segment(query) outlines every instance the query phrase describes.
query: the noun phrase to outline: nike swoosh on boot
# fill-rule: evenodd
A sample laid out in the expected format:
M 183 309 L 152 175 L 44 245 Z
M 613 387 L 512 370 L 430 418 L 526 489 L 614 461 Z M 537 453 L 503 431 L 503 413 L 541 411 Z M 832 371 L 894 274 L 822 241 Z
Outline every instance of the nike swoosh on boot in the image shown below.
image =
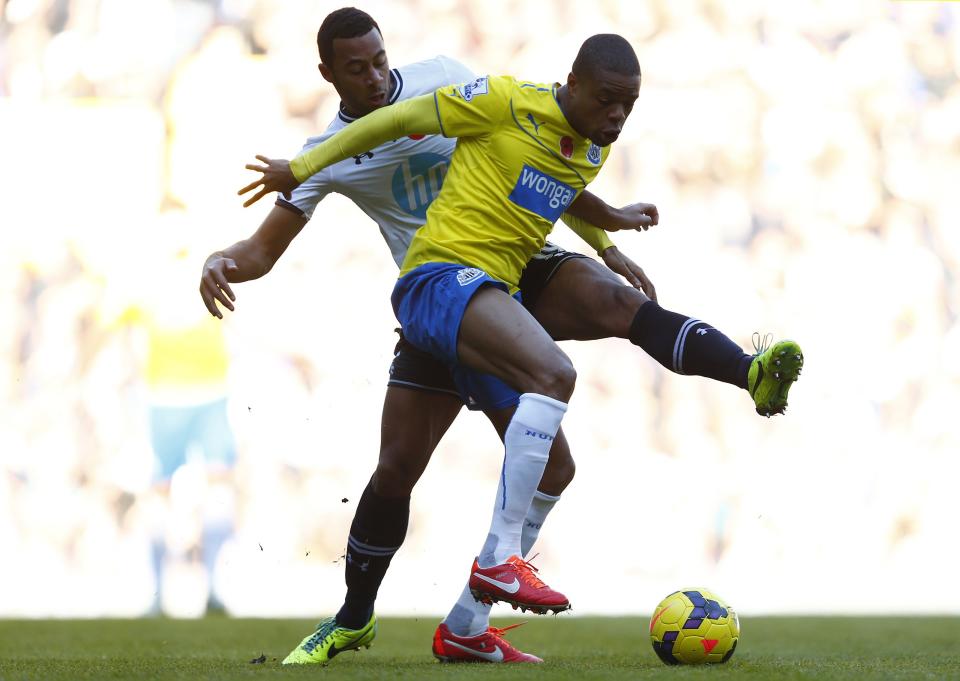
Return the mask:
M 474 572 L 474 576 L 501 589 L 507 593 L 513 594 L 519 591 L 520 585 L 519 580 L 515 577 L 511 583 L 502 582 L 479 573 Z
M 498 663 L 503 661 L 504 657 L 503 653 L 498 646 L 494 646 L 494 652 L 483 652 L 462 645 L 448 639 L 444 639 L 444 643 L 466 652 L 472 655 L 491 662 Z

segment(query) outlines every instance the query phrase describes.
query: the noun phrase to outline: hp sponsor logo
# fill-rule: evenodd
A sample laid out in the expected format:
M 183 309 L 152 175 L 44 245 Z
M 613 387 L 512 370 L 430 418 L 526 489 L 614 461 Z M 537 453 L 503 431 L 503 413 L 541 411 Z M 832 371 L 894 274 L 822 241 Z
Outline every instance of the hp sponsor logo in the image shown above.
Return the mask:
M 397 203 L 405 212 L 419 219 L 425 219 L 428 207 L 439 193 L 448 168 L 449 161 L 446 157 L 435 153 L 419 153 L 412 155 L 399 165 L 393 175 L 391 186 L 394 197 Z

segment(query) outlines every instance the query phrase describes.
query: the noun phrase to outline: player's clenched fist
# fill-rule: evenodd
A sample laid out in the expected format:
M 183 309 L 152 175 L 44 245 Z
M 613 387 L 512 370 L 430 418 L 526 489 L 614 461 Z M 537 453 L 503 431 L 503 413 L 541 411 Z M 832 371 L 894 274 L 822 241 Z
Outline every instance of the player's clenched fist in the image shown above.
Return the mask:
M 653 204 L 645 203 L 636 203 L 625 207 L 617 211 L 618 217 L 617 227 L 622 230 L 646 230 L 651 226 L 656 226 L 659 222 L 659 215 L 657 207 Z

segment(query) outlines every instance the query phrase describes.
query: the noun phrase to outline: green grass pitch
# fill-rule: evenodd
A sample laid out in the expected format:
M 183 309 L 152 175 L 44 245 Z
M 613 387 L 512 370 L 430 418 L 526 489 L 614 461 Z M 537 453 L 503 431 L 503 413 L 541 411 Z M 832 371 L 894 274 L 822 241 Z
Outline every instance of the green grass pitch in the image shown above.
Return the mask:
M 960 618 L 741 618 L 742 636 L 736 655 L 727 665 L 708 667 L 666 667 L 653 654 L 646 632 L 646 618 L 584 618 L 543 617 L 509 633 L 510 641 L 547 659 L 545 665 L 440 665 L 431 656 L 430 645 L 437 618 L 382 618 L 376 643 L 370 650 L 344 653 L 326 667 L 282 667 L 278 662 L 312 628 L 313 622 L 298 620 L 238 620 L 220 617 L 194 621 L 154 620 L 24 621 L 0 620 L 0 681 L 112 679 L 181 679 L 189 681 L 239 679 L 470 679 L 474 678 L 584 681 L 592 679 L 845 679 L 960 679 Z M 264 653 L 265 663 L 249 663 Z M 497 620 L 499 626 L 516 620 Z

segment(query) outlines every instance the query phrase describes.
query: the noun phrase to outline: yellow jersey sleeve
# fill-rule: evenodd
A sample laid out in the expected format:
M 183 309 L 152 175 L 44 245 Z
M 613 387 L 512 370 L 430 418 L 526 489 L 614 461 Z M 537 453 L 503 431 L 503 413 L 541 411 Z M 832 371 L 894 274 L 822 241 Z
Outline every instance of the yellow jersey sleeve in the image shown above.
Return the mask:
M 428 94 L 383 107 L 362 117 L 328 139 L 294 158 L 290 163 L 290 171 L 301 182 L 332 164 L 375 148 L 388 141 L 412 134 L 436 134 L 441 132 L 432 96 Z
M 568 213 L 564 213 L 561 218 L 566 225 L 584 241 L 595 250 L 598 255 L 602 255 L 605 250 L 615 245 L 606 231 Z
M 487 135 L 499 126 L 510 114 L 510 102 L 513 85 L 513 78 L 502 76 L 495 77 L 485 76 L 468 83 L 440 88 L 434 94 L 436 110 L 442 134 L 447 138 L 476 137 Z

